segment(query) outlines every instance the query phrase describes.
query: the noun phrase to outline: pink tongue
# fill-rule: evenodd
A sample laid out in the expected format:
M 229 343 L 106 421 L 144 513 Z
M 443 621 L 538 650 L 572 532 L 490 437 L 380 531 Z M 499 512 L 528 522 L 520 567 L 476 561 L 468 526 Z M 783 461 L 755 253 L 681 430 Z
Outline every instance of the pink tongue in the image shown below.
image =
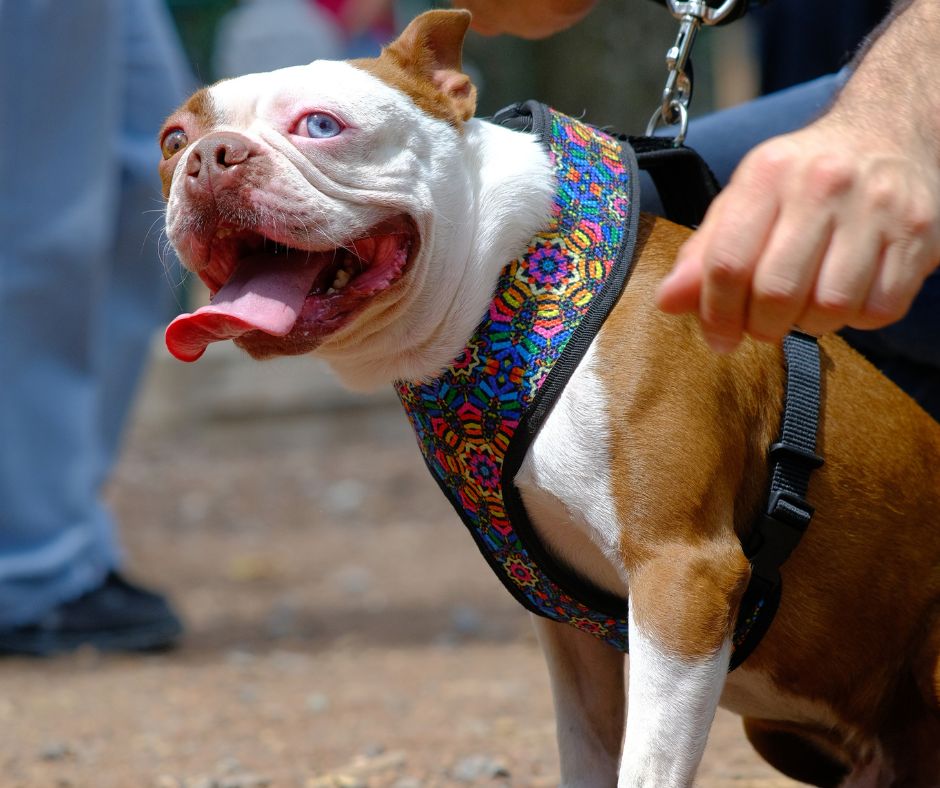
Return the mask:
M 283 259 L 263 256 L 243 259 L 229 280 L 214 296 L 211 304 L 189 314 L 180 315 L 171 322 L 165 333 L 166 345 L 172 355 L 183 361 L 195 361 L 203 354 L 209 343 L 236 338 L 250 331 L 259 330 L 274 336 L 285 336 L 293 328 L 309 291 L 327 259 L 299 263 L 294 255 L 285 255 Z

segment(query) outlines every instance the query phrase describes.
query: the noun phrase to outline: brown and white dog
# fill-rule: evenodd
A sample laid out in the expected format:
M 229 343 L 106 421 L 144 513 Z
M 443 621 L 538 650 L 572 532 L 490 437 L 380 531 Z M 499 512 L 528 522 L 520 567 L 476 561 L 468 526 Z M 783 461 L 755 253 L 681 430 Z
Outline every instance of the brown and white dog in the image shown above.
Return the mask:
M 653 294 L 689 231 L 657 218 L 642 217 L 633 278 L 533 443 L 516 480 L 538 534 L 557 556 L 599 587 L 630 598 L 629 715 L 626 711 L 623 654 L 572 627 L 535 619 L 552 676 L 564 785 L 684 787 L 692 783 L 718 703 L 743 715 L 748 739 L 769 762 L 791 776 L 822 786 L 940 786 L 940 426 L 836 337 L 822 338 L 824 392 L 819 443 L 827 464 L 813 477 L 810 493 L 817 515 L 785 569 L 785 590 L 779 614 L 761 644 L 741 668 L 726 676 L 731 628 L 750 569 L 741 547 L 767 488 L 766 449 L 778 435 L 784 376 L 779 347 L 749 342 L 727 358 L 711 354 L 690 319 L 666 316 L 653 308 Z M 214 303 L 170 327 L 168 341 L 175 355 L 193 361 L 210 341 L 231 338 L 254 357 L 315 352 L 355 389 L 434 376 L 463 348 L 487 307 L 500 271 L 547 222 L 554 188 L 548 155 L 533 137 L 474 119 L 475 90 L 459 67 L 467 12 L 437 11 L 420 16 L 377 60 L 315 63 L 226 81 L 197 93 L 169 119 L 161 135 L 168 235 L 183 261 L 214 293 Z

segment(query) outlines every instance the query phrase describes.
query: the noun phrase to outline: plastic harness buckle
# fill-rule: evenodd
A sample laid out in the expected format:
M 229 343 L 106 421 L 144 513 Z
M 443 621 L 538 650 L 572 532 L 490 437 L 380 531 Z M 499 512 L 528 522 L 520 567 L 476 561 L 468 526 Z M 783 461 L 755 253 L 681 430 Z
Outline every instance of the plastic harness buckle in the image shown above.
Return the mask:
M 777 586 L 780 582 L 780 568 L 788 559 L 802 538 L 814 512 L 814 508 L 802 497 L 791 492 L 781 490 L 773 493 L 767 510 L 756 523 L 747 549 L 745 553 L 752 565 L 752 578 L 760 580 L 768 589 Z

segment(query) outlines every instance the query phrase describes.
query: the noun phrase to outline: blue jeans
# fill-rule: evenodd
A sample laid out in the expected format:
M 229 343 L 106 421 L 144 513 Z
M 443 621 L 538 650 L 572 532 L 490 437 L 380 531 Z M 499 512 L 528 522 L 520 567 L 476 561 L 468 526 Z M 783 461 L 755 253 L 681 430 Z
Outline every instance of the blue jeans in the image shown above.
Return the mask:
M 174 303 L 172 285 L 178 274 L 158 259 L 162 203 L 156 169 L 159 153 L 155 137 L 162 121 L 183 97 L 190 81 L 166 11 L 160 0 L 0 0 L 0 351 L 0 628 L 33 621 L 61 602 L 95 587 L 121 559 L 112 518 L 101 498 L 101 489 L 112 467 L 127 413 L 155 327 L 167 317 Z
M 743 105 L 711 114 L 690 122 L 687 144 L 699 152 L 712 169 L 721 184 L 726 184 L 737 165 L 748 151 L 770 137 L 796 130 L 806 125 L 824 112 L 836 92 L 850 75 L 844 71 L 763 97 Z M 940 269 L 929 276 L 907 316 L 898 323 L 875 331 L 843 330 L 843 336 L 912 396 L 936 419 L 940 420 Z M 653 213 L 663 212 L 651 180 L 643 173 L 641 182 L 642 208 Z

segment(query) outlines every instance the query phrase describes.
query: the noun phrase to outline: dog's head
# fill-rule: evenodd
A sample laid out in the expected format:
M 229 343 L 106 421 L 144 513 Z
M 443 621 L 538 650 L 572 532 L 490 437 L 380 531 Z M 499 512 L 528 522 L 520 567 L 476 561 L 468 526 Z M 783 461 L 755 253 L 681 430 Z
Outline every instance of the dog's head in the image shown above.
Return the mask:
M 461 70 L 461 49 L 470 14 L 462 11 L 431 11 L 419 17 L 376 59 L 345 62 L 324 61 L 220 82 L 197 93 L 168 119 L 159 137 L 164 157 L 160 170 L 167 199 L 167 234 L 185 266 L 199 276 L 213 294 L 212 305 L 176 319 L 167 330 L 167 346 L 179 359 L 196 360 L 212 340 L 233 339 L 254 357 L 304 353 L 319 348 L 360 348 L 392 329 L 398 345 L 426 341 L 449 290 L 448 277 L 464 276 L 434 265 L 429 249 L 462 243 L 473 197 L 473 171 L 462 152 L 465 125 L 475 110 L 475 88 Z

